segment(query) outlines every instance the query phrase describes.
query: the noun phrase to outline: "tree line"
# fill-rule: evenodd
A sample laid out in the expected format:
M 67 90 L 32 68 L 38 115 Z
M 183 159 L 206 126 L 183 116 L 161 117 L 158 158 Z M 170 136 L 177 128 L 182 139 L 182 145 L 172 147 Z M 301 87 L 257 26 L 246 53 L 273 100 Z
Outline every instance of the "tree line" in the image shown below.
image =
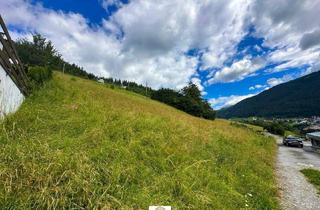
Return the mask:
M 62 72 L 63 68 L 66 73 L 84 78 L 93 80 L 98 78 L 94 74 L 88 73 L 81 67 L 80 67 L 75 64 L 71 64 L 65 61 L 55 48 L 50 40 L 48 40 L 39 34 L 34 34 L 32 41 L 25 39 L 20 39 L 15 43 L 20 58 L 26 67 L 28 72 L 28 67 L 33 66 L 39 66 L 46 67 L 52 70 L 58 70 Z
M 194 84 L 190 83 L 185 87 L 179 91 L 173 90 L 174 89 L 163 88 L 156 90 L 146 86 L 130 81 L 111 78 L 98 77 L 91 73 L 86 72 L 83 68 L 75 64 L 71 64 L 65 61 L 60 54 L 54 47 L 51 41 L 38 34 L 34 34 L 32 41 L 25 39 L 21 39 L 16 42 L 16 47 L 20 58 L 26 66 L 27 72 L 29 71 L 34 78 L 42 78 L 43 73 L 43 69 L 39 68 L 35 68 L 35 66 L 45 68 L 51 71 L 54 70 L 60 71 L 64 70 L 64 72 L 72 75 L 91 80 L 97 80 L 102 79 L 104 82 L 113 86 L 118 86 L 153 99 L 167 104 L 190 114 L 195 116 L 213 120 L 215 119 L 216 113 L 207 101 L 201 97 L 201 93 L 198 87 Z M 38 69 L 40 74 L 42 75 L 37 75 Z
M 245 118 L 247 119 L 240 119 L 239 121 L 243 123 L 250 124 L 262 127 L 265 130 L 273 134 L 284 136 L 285 135 L 285 131 L 288 130 L 292 131 L 292 128 L 282 122 L 280 122 L 272 120 L 257 119 L 253 120 L 249 118 Z
M 201 97 L 201 93 L 198 86 L 190 82 L 187 86 L 178 91 L 166 88 L 162 88 L 158 90 L 153 92 L 151 96 L 152 99 L 160 101 L 195 116 L 200 117 L 207 119 L 215 119 L 216 114 L 210 105 L 207 100 L 206 100 Z

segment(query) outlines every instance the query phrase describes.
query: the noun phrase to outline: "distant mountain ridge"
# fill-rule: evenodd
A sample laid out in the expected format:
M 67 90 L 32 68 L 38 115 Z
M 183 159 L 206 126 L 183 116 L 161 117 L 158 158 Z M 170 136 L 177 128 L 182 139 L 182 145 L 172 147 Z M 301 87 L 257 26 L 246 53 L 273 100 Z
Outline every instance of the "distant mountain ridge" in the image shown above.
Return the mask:
M 233 106 L 218 111 L 217 116 L 222 118 L 245 117 L 255 116 L 260 117 L 308 117 L 317 115 L 318 117 L 320 114 L 320 71 L 318 71 L 288 82 L 287 83 L 283 83 L 250 98 L 245 99 Z

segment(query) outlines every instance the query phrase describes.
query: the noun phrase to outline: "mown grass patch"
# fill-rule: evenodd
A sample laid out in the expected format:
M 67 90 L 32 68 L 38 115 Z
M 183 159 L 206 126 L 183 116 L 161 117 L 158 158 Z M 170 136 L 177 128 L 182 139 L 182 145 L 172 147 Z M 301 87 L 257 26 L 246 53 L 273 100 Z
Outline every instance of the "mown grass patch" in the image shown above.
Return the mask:
M 320 194 L 320 171 L 318 170 L 313 169 L 309 168 L 310 169 L 304 169 L 300 171 L 307 177 L 308 181 L 314 185 L 317 189 L 319 194 Z
M 173 108 L 139 95 L 116 88 L 112 89 L 104 85 L 54 72 L 53 80 L 45 84 L 44 88 L 34 94 L 25 101 L 19 111 L 1 123 L 0 144 L 0 206 L 5 209 L 147 209 L 149 205 L 170 205 L 177 209 L 277 209 L 278 205 L 276 197 L 277 191 L 273 172 L 276 147 L 274 139 L 263 136 L 251 129 L 231 125 L 229 121 L 221 120 L 210 121 L 190 116 Z

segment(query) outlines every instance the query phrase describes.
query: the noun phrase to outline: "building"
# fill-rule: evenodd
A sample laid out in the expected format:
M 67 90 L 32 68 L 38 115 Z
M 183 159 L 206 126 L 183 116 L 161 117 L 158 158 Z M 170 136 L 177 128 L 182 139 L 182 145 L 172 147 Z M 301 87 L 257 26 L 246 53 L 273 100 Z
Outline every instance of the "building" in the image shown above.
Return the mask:
M 29 84 L 24 68 L 19 58 L 16 50 L 7 29 L 1 16 L 0 17 L 0 78 L 0 118 L 2 118 L 8 114 L 15 112 L 19 107 L 22 103 L 29 92 L 28 84 Z
M 97 80 L 99 83 L 104 83 L 104 79 L 101 78 Z
M 307 127 L 306 127 L 302 129 L 302 133 L 307 133 L 320 132 L 320 125 L 312 125 Z
M 307 133 L 306 135 L 307 139 L 311 140 L 312 147 L 316 149 L 320 149 L 320 132 L 314 132 L 312 133 Z

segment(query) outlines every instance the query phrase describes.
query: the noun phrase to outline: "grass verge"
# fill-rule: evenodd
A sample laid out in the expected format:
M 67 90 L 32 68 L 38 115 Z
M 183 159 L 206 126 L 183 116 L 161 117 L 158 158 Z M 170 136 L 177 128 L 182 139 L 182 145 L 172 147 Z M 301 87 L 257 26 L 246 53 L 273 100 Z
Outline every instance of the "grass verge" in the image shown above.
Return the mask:
M 236 125 L 224 120 L 209 121 L 191 116 L 163 104 L 124 90 L 109 88 L 102 84 L 73 77 L 55 72 L 51 81 L 45 84 L 43 88 L 25 100 L 18 112 L 5 119 L 0 125 L 0 203 L 1 209 L 145 209 L 150 205 L 171 205 L 175 209 L 278 209 L 277 190 L 274 177 L 274 161 L 276 149 L 274 139 L 261 135 L 253 129 Z
M 314 185 L 317 189 L 319 194 L 320 194 L 320 172 L 319 170 L 311 169 L 304 169 L 300 171 L 307 177 L 308 181 Z

